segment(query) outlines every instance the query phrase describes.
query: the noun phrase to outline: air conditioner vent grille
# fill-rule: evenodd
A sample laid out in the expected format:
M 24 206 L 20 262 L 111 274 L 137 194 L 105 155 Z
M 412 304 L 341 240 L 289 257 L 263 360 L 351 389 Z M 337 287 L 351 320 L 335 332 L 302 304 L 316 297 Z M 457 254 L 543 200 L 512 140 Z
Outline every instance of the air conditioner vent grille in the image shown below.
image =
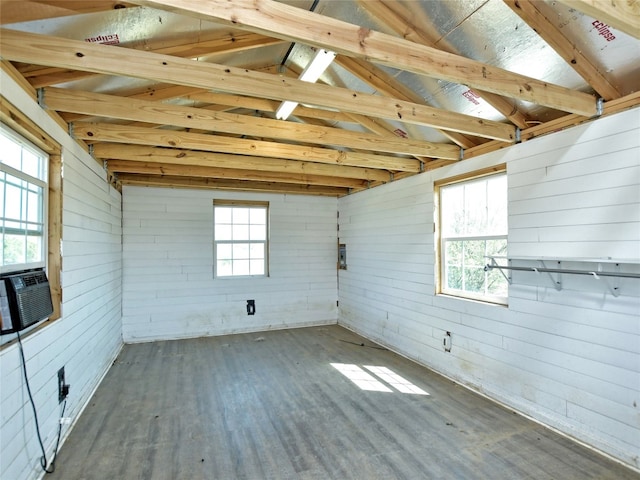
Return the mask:
M 2 333 L 8 333 L 21 330 L 49 317 L 53 312 L 53 307 L 49 283 L 44 271 L 29 271 L 10 275 L 1 280 L 7 287 L 2 289 L 5 293 L 0 296 L 6 306 L 2 311 L 7 318 L 1 318 L 0 327 Z

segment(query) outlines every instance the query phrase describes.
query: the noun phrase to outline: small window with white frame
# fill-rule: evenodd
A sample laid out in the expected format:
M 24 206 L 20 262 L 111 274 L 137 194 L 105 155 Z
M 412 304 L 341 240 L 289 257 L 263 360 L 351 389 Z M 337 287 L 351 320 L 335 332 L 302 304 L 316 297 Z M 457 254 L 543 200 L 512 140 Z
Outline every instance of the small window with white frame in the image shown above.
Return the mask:
M 8 272 L 45 267 L 47 255 L 47 229 L 48 155 L 8 128 L 0 124 L 0 236 L 2 237 L 0 265 L 0 272 Z
M 507 176 L 503 166 L 500 173 L 484 174 L 469 176 L 463 179 L 445 180 L 436 184 L 436 201 L 438 206 L 439 226 L 438 233 L 439 293 L 494 303 L 506 304 L 508 296 L 508 283 L 498 268 L 485 271 L 485 266 L 493 258 L 507 257 L 508 218 L 507 205 Z
M 218 278 L 227 277 L 268 276 L 268 218 L 269 206 L 268 202 L 259 202 L 228 200 L 214 200 L 214 276 Z

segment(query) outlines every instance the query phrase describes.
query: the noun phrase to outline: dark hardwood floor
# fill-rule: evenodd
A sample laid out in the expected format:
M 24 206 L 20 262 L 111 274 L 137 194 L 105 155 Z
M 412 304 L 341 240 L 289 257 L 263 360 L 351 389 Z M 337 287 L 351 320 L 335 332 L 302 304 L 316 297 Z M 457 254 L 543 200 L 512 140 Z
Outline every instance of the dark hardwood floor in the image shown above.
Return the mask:
M 391 479 L 494 479 L 580 479 L 639 479 L 635 473 L 428 370 L 336 325 L 230 336 L 126 345 L 60 451 L 53 479 L 253 480 L 264 479 Z M 402 393 L 383 380 L 390 392 L 364 391 L 330 364 L 386 367 L 430 395 Z

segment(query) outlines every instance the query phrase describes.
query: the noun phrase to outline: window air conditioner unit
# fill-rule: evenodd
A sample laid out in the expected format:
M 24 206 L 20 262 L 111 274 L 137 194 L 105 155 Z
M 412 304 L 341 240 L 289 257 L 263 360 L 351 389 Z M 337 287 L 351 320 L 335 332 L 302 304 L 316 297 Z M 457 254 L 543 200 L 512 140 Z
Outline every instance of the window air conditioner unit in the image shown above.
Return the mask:
M 53 312 L 53 306 L 49 283 L 44 270 L 40 269 L 4 275 L 0 278 L 0 334 L 8 334 L 22 330 L 48 318 Z

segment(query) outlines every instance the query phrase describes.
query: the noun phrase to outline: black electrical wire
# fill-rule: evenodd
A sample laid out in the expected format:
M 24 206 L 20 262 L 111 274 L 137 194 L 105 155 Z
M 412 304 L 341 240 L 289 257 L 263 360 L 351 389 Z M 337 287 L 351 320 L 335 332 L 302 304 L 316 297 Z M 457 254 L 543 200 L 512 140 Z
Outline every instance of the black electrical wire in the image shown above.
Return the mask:
M 28 395 L 33 411 L 38 441 L 42 452 L 42 456 L 40 459 L 40 463 L 42 468 L 45 473 L 53 473 L 55 470 L 55 464 L 61 436 L 62 424 L 62 420 L 59 421 L 58 432 L 54 454 L 54 456 L 49 469 L 47 469 L 47 461 L 46 454 L 41 435 L 37 412 L 37 411 L 29 383 L 23 347 L 19 332 L 16 332 L 17 336 L 20 354 L 22 362 L 22 368 Z M 66 407 L 66 399 L 61 410 L 61 420 L 64 414 Z

